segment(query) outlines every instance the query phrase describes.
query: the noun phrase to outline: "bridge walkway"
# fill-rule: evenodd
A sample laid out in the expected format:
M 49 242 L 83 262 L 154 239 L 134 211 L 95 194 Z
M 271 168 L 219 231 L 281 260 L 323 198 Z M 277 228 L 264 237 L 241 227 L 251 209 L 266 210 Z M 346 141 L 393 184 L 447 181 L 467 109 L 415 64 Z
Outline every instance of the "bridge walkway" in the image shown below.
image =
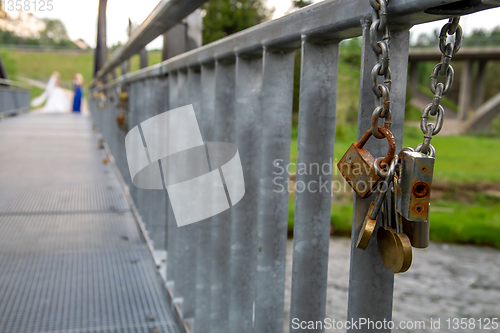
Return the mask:
M 0 123 L 0 333 L 35 332 L 157 332 L 176 333 L 180 331 L 151 254 L 140 233 L 134 216 L 112 167 L 103 163 L 104 151 L 98 149 L 97 139 L 88 116 L 69 114 L 30 114 L 4 119 Z

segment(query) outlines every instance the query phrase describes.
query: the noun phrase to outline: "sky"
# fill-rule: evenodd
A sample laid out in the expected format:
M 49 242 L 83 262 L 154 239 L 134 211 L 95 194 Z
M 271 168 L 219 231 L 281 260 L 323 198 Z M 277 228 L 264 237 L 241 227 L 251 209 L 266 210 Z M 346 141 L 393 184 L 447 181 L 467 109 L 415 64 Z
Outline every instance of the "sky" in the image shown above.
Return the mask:
M 98 0 L 53 0 L 54 9 L 50 12 L 33 12 L 37 17 L 56 18 L 61 20 L 67 28 L 70 39 L 76 39 L 81 38 L 91 46 L 95 46 L 96 33 Z M 108 42 L 110 46 L 120 42 L 124 43 L 127 39 L 126 31 L 129 16 L 133 22 L 138 24 L 142 23 L 159 2 L 159 0 L 108 0 L 107 18 L 108 22 Z M 470 33 L 475 29 L 482 28 L 489 30 L 500 25 L 500 8 L 499 8 L 464 16 L 461 20 L 461 24 L 464 30 L 465 34 Z M 412 39 L 416 39 L 420 33 L 429 33 L 436 29 L 441 29 L 445 21 L 438 21 L 412 27 Z M 291 0 L 267 0 L 268 7 L 275 7 L 274 18 L 282 17 L 290 8 Z M 162 38 L 160 37 L 150 44 L 147 48 L 162 48 Z

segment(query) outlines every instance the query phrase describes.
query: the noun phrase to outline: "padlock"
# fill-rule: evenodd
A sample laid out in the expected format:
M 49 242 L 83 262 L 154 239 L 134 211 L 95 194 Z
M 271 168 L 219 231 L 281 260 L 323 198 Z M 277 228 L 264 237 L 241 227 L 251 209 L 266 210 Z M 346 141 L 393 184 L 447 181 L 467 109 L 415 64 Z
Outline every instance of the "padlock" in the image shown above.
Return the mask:
M 432 179 L 435 159 L 435 149 L 430 145 L 430 155 L 424 154 L 416 150 L 406 148 L 399 153 L 401 163 L 399 173 L 400 180 L 396 187 L 396 202 L 397 210 L 401 215 L 403 227 L 410 240 L 413 247 L 420 248 L 426 248 L 429 244 L 429 239 L 430 223 L 429 219 L 430 213 L 430 199 Z
M 120 129 L 126 132 L 128 131 L 128 116 L 126 112 L 124 111 L 120 111 L 117 116 L 116 119 L 117 124 Z
M 358 239 L 355 247 L 365 250 L 369 243 L 375 229 L 377 222 L 377 217 L 383 203 L 385 202 L 386 194 L 390 187 L 394 178 L 395 165 L 397 164 L 398 157 L 396 156 L 391 163 L 384 182 L 380 183 L 380 190 L 375 200 L 376 201 L 371 202 L 370 207 L 366 215 L 358 235 Z
M 429 246 L 430 234 L 430 221 L 428 217 L 426 222 L 422 222 L 410 221 L 402 218 L 403 229 L 405 233 L 408 237 L 410 241 L 412 246 L 416 248 L 426 248 Z
M 395 196 L 392 188 L 386 197 L 383 208 L 384 222 L 382 226 L 378 229 L 377 236 L 377 243 L 380 256 L 386 268 L 391 269 L 395 273 L 401 273 L 405 272 L 410 268 L 412 261 L 412 250 L 410 241 L 403 228 L 401 222 L 401 216 L 395 210 Z M 394 177 L 394 184 L 398 181 L 398 177 Z
M 372 194 L 381 178 L 374 169 L 375 158 L 364 147 L 364 146 L 373 133 L 370 128 L 357 143 L 353 143 L 341 159 L 337 165 L 343 177 L 359 196 L 365 198 Z M 385 136 L 389 143 L 389 148 L 386 156 L 382 161 L 380 167 L 387 166 L 390 164 L 394 157 L 396 145 L 394 137 L 389 129 L 382 127 L 378 127 L 379 132 Z
M 119 108 L 126 109 L 127 109 L 128 104 L 129 96 L 128 92 L 124 91 L 119 91 L 118 96 L 119 101 L 116 106 Z
M 431 147 L 431 154 L 427 155 L 420 152 L 407 149 L 402 150 L 399 156 L 401 163 L 399 188 L 396 189 L 398 198 L 397 207 L 403 218 L 410 221 L 422 222 L 426 222 L 428 218 L 432 179 L 435 160 L 433 150 Z

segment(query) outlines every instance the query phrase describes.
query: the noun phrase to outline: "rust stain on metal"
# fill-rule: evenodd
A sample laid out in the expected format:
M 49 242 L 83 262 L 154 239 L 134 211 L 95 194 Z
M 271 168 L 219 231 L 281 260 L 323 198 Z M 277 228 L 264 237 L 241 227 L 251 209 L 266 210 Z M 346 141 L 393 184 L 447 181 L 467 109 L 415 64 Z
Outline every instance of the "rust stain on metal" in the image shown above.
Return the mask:
M 424 182 L 418 182 L 414 184 L 412 188 L 412 194 L 417 198 L 423 198 L 429 195 L 430 191 L 430 186 L 428 183 Z

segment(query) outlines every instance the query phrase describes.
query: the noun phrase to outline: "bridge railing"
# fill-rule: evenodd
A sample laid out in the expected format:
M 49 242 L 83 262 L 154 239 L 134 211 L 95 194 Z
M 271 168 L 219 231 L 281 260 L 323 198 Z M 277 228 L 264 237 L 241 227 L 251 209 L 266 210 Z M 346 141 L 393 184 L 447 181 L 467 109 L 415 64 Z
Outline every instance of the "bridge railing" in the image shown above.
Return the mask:
M 368 0 L 328 0 L 307 7 L 279 19 L 261 24 L 134 73 L 130 73 L 104 84 L 99 82 L 110 70 L 164 31 L 158 29 L 140 44 L 112 58 L 92 84 L 90 105 L 93 116 L 112 152 L 156 249 L 167 249 L 167 287 L 183 319 L 194 332 L 281 332 L 283 328 L 286 248 L 289 197 L 287 175 L 275 175 L 290 162 L 294 60 L 295 49 L 300 49 L 302 58 L 298 131 L 298 164 L 329 167 L 311 168 L 315 172 L 297 176 L 297 183 L 331 185 L 335 142 L 336 101 L 344 96 L 337 96 L 339 42 L 347 38 L 363 36 L 358 125 L 358 139 L 369 128 L 375 104 L 371 71 L 377 60 L 371 48 L 369 34 L 371 7 Z M 193 104 L 204 141 L 235 143 L 240 153 L 246 185 L 244 198 L 228 212 L 192 225 L 178 228 L 166 192 L 161 190 L 143 190 L 133 186 L 128 169 L 124 144 L 127 131 L 152 116 L 188 104 Z M 322 321 L 325 317 L 332 195 L 331 191 L 306 191 L 295 193 L 294 237 L 290 317 L 305 321 Z M 393 85 L 391 90 L 392 130 L 399 150 L 402 144 L 408 64 L 409 28 L 413 25 L 457 15 L 462 10 L 465 14 L 489 8 L 494 5 L 478 2 L 447 0 L 393 0 L 388 3 L 388 21 L 392 30 L 390 54 Z M 375 321 L 391 320 L 392 316 L 394 274 L 380 260 L 376 245 L 373 241 L 364 252 L 352 245 L 347 313 L 350 321 L 365 318 Z M 354 198 L 353 235 L 358 233 L 371 200 Z M 372 139 L 365 146 L 375 156 L 385 155 L 387 143 Z M 117 106 L 119 92 L 128 91 L 128 105 Z M 157 16 L 147 18 L 152 26 Z
M 20 83 L 16 82 L 6 79 L 0 79 L 0 117 L 6 116 L 13 115 L 29 110 L 30 106 L 30 93 L 26 86 Z

